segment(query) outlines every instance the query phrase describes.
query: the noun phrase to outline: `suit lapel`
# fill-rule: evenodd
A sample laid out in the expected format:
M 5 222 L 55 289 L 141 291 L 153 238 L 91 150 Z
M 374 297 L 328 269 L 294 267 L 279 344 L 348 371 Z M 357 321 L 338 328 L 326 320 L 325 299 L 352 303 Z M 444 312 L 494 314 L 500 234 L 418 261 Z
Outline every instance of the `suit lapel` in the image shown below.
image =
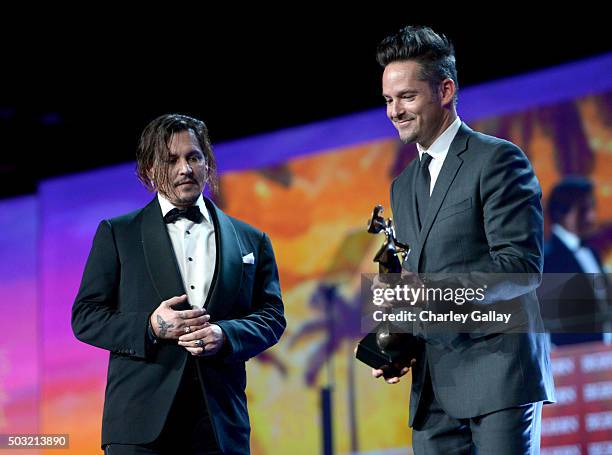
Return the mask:
M 416 264 L 420 264 L 420 258 L 423 250 L 424 244 L 431 229 L 434 221 L 447 194 L 463 162 L 459 155 L 466 150 L 469 135 L 473 131 L 463 123 L 462 123 L 455 137 L 452 142 L 437 179 L 431 196 L 427 213 L 420 232 L 419 233 L 415 252 Z M 416 205 L 413 200 L 413 218 L 416 218 Z
M 230 219 L 208 198 L 204 198 L 215 226 L 215 235 L 217 254 L 217 261 L 214 275 L 209 294 L 205 305 L 208 311 L 212 315 L 214 320 L 219 320 L 224 318 L 231 308 L 240 288 L 242 276 L 242 252 L 234 226 Z
M 144 208 L 141 229 L 141 235 L 146 265 L 154 287 L 161 301 L 184 294 L 185 292 L 179 269 L 169 236 L 161 214 L 161 209 L 157 197 Z M 174 307 L 174 309 L 182 310 L 191 308 L 187 302 Z

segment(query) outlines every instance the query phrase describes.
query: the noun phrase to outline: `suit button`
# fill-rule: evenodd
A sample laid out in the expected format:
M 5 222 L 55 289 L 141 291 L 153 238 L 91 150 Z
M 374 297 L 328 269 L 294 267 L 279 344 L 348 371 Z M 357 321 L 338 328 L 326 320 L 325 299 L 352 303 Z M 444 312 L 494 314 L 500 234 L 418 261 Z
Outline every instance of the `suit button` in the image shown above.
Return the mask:
M 129 354 L 134 355 L 135 353 L 135 351 L 133 350 L 129 350 Z

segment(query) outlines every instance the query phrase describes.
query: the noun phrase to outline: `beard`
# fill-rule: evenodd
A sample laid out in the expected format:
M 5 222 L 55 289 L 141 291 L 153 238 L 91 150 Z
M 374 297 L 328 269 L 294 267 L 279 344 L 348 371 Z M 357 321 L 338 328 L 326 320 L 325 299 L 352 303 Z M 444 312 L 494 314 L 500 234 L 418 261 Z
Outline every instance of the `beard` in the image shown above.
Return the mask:
M 404 144 L 410 144 L 414 143 L 418 140 L 419 132 L 415 123 L 415 119 L 412 119 L 410 126 L 400 127 L 396 127 L 399 137 L 400 141 Z
M 179 189 L 181 188 L 175 188 L 174 193 L 175 200 L 182 205 L 190 205 L 194 204 L 202 193 L 202 191 L 194 188 L 189 191 L 184 192 Z
M 417 138 L 416 134 L 413 132 L 404 135 L 400 133 L 399 137 L 401 142 L 404 144 L 411 144 L 416 142 Z
M 158 188 L 158 190 L 161 194 L 163 196 L 174 205 L 178 207 L 185 207 L 194 205 L 203 192 L 205 184 L 199 185 L 195 184 L 186 191 L 181 189 L 181 187 L 172 185 L 170 188 Z
M 400 140 L 403 144 L 411 144 L 416 142 L 418 138 L 418 136 L 417 132 L 414 128 L 407 131 L 398 131 Z

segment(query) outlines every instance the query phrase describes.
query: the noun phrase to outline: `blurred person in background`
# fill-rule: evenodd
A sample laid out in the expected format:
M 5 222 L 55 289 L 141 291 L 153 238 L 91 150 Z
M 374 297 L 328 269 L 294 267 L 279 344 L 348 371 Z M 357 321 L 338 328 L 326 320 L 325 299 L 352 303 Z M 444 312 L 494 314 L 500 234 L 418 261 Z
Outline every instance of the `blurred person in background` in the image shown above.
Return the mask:
M 552 232 L 545 246 L 544 274 L 589 274 L 587 275 L 567 275 L 568 281 L 559 300 L 542 299 L 543 313 L 560 324 L 559 328 L 552 327 L 551 340 L 557 346 L 584 342 L 601 341 L 610 341 L 610 322 L 606 319 L 609 312 L 609 286 L 599 254 L 589 244 L 589 237 L 593 234 L 596 223 L 596 207 L 592 181 L 582 176 L 569 176 L 557 183 L 551 191 L 547 207 Z M 598 277 L 595 282 L 593 276 Z

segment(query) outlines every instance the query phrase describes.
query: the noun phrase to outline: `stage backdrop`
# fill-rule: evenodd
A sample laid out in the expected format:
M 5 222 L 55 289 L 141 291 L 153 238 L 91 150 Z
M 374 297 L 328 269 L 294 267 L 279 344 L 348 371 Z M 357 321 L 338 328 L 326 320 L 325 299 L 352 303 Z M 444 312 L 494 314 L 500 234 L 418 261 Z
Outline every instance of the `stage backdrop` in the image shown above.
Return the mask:
M 216 202 L 227 212 L 269 233 L 277 256 L 288 323 L 287 332 L 278 346 L 248 363 L 248 394 L 252 428 L 253 454 L 312 454 L 321 451 L 320 388 L 330 386 L 333 394 L 334 445 L 337 453 L 407 453 L 411 437 L 407 426 L 409 379 L 393 387 L 371 378 L 369 368 L 354 361 L 352 351 L 360 335 L 357 301 L 360 273 L 377 271 L 371 260 L 382 239 L 365 233 L 367 220 L 375 203 L 389 207 L 389 183 L 417 153 L 415 147 L 400 144 L 382 108 L 367 112 L 215 146 L 221 173 L 221 190 Z M 70 310 L 98 221 L 141 207 L 152 198 L 137 182 L 133 163 L 46 181 L 35 197 L 0 201 L 1 293 L 8 322 L 0 337 L 0 433 L 70 433 L 70 449 L 61 453 L 99 454 L 100 426 L 108 353 L 75 341 L 70 328 Z M 520 145 L 530 158 L 545 192 L 563 175 L 580 174 L 593 178 L 597 189 L 598 213 L 601 224 L 600 251 L 610 252 L 610 226 L 604 222 L 612 220 L 612 64 L 612 54 L 460 91 L 458 110 L 462 119 L 475 129 L 506 138 Z M 597 427 L 601 444 L 612 429 L 608 420 Z

